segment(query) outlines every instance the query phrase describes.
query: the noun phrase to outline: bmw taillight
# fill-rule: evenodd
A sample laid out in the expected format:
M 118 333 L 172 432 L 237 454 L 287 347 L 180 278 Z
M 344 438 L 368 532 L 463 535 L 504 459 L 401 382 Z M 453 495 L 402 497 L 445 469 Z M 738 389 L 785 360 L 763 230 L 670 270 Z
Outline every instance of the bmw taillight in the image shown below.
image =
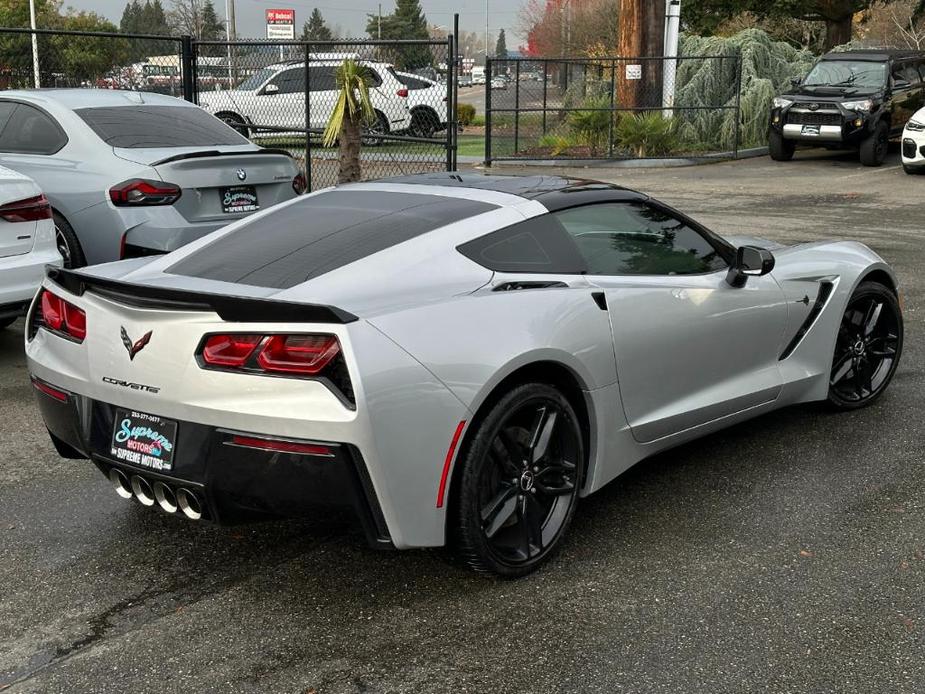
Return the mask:
M 292 187 L 296 194 L 300 195 L 306 192 L 308 186 L 305 177 L 302 173 L 298 173 L 292 180 Z
M 145 179 L 130 179 L 110 188 L 109 195 L 113 204 L 117 206 L 151 206 L 172 205 L 181 197 L 182 191 L 180 187 L 175 184 Z
M 42 290 L 40 301 L 40 326 L 54 333 L 80 343 L 85 339 L 87 332 L 87 324 L 85 311 L 47 290 Z
M 38 221 L 52 218 L 52 210 L 47 198 L 43 194 L 38 196 L 32 197 L 9 203 L 0 206 L 0 217 L 6 221 L 13 223 Z
M 239 373 L 297 378 L 324 378 L 348 403 L 353 404 L 353 391 L 338 338 L 329 334 L 281 334 L 219 333 L 205 336 L 195 354 L 201 368 Z

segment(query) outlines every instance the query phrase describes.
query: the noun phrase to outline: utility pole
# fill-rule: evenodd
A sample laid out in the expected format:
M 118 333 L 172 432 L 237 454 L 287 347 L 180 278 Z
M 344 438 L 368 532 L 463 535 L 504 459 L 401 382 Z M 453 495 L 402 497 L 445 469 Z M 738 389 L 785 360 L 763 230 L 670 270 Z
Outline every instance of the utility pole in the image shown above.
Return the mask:
M 378 12 L 377 33 L 377 37 L 380 42 L 382 38 L 381 31 L 382 12 L 381 3 L 378 3 Z
M 231 43 L 236 38 L 235 15 L 235 5 L 234 0 L 225 0 L 226 25 L 227 55 L 229 82 L 228 89 L 233 88 L 235 81 L 235 71 L 233 65 L 233 49 Z
M 486 66 L 489 56 L 489 0 L 485 0 L 485 54 Z
M 34 76 L 34 86 L 36 89 L 40 88 L 40 74 L 38 53 L 37 36 L 35 32 L 36 28 L 36 19 L 35 4 L 34 0 L 29 0 L 30 16 L 30 25 L 32 30 L 31 39 Z
M 664 39 L 664 51 L 665 61 L 663 73 L 663 92 L 662 103 L 665 108 L 663 115 L 669 119 L 673 114 L 674 93 L 677 63 L 676 57 L 678 53 L 680 17 L 680 0 L 666 0 L 666 9 Z

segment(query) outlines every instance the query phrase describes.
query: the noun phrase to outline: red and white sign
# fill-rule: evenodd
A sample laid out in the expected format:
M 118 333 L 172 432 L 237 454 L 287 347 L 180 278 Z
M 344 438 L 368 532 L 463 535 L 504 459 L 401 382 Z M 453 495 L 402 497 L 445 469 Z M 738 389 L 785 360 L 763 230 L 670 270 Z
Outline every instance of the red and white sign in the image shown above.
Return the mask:
M 266 37 L 269 39 L 284 39 L 293 40 L 295 37 L 295 9 L 266 9 Z

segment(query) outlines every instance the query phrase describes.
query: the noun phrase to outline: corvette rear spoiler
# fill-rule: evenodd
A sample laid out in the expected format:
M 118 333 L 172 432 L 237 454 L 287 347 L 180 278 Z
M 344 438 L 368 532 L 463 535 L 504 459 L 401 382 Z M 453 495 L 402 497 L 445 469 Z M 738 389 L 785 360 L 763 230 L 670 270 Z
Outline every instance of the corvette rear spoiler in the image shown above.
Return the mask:
M 95 277 L 72 270 L 48 266 L 46 274 L 49 279 L 71 293 L 80 296 L 88 291 L 119 303 L 135 307 L 166 310 L 199 311 L 214 311 L 225 321 L 244 322 L 297 322 L 346 324 L 358 320 L 357 316 L 332 306 L 299 303 L 269 299 L 216 294 L 126 282 L 105 278 Z

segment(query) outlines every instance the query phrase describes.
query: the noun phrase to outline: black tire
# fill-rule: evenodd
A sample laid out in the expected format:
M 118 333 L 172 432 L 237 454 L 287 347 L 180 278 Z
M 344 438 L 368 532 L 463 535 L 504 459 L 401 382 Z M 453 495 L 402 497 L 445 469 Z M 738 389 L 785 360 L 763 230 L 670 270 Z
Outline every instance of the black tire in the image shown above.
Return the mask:
M 380 146 L 385 143 L 379 136 L 389 134 L 390 130 L 388 120 L 385 115 L 376 110 L 376 121 L 371 125 L 363 127 L 364 135 L 361 141 L 363 146 L 369 147 Z M 366 136 L 367 133 L 373 136 Z
M 4 329 L 8 327 L 14 323 L 17 319 L 17 317 L 10 317 L 6 318 L 0 319 L 0 330 Z
M 436 112 L 432 108 L 422 107 L 414 110 L 411 114 L 411 132 L 415 137 L 428 138 L 433 138 L 435 134 L 440 128 L 440 120 Z
M 839 329 L 831 368 L 828 401 L 837 410 L 854 410 L 871 404 L 883 395 L 891 380 L 900 360 L 903 344 L 903 320 L 897 297 L 890 289 L 877 282 L 862 282 L 848 301 Z
M 773 161 L 790 161 L 793 157 L 795 152 L 796 146 L 794 142 L 783 138 L 781 134 L 775 130 L 771 130 L 769 136 L 769 153 Z
M 514 388 L 499 399 L 469 435 L 461 457 L 450 518 L 451 548 L 456 559 L 467 568 L 511 578 L 522 576 L 535 570 L 558 550 L 573 516 L 585 467 L 585 452 L 579 419 L 568 400 L 559 390 L 547 384 L 529 383 Z
M 246 124 L 246 120 L 241 116 L 232 112 L 223 112 L 216 114 L 217 118 L 243 136 L 249 138 L 250 136 L 250 130 Z
M 876 127 L 873 133 L 866 138 L 861 143 L 859 153 L 860 162 L 865 166 L 874 167 L 881 166 L 888 152 L 889 144 L 889 130 L 886 124 L 881 121 Z
M 86 265 L 86 258 L 83 252 L 79 241 L 73 229 L 64 217 L 55 211 L 53 216 L 56 238 L 56 246 L 64 261 L 64 267 L 69 269 L 82 267 Z

